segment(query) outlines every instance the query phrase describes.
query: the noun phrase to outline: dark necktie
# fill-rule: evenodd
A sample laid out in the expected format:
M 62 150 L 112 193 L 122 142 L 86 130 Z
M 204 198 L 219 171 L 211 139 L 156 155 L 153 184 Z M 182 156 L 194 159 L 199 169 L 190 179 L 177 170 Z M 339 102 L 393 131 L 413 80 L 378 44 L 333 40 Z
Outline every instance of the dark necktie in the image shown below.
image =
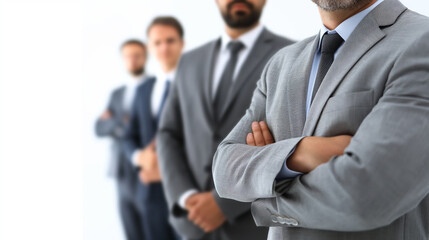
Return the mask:
M 313 89 L 312 98 L 311 102 L 314 98 L 325 76 L 328 71 L 334 60 L 334 55 L 335 53 L 344 41 L 338 33 L 330 34 L 325 33 L 323 37 L 322 36 L 321 47 L 321 58 L 319 64 L 318 70 Z
M 168 96 L 170 85 L 171 84 L 169 80 L 166 80 L 164 93 L 162 99 L 161 103 L 157 116 L 156 121 L 157 119 L 157 123 L 159 122 L 161 115 L 162 112 L 167 98 Z
M 238 54 L 244 46 L 243 42 L 238 41 L 234 41 L 229 43 L 227 47 L 230 52 L 230 57 L 228 62 L 221 77 L 220 82 L 215 95 L 214 103 L 213 103 L 215 114 L 216 119 L 219 120 L 222 110 L 227 100 L 232 86 L 234 73 L 238 58 Z

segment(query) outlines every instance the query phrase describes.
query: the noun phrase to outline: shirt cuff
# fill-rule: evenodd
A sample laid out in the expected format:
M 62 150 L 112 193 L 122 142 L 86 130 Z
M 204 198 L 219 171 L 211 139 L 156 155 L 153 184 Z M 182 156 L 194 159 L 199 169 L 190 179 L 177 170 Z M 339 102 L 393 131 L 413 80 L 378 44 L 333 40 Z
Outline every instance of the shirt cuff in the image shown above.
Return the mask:
M 286 158 L 284 163 L 280 171 L 276 177 L 277 180 L 285 179 L 289 178 L 293 178 L 297 176 L 301 175 L 304 173 L 294 171 L 288 168 L 287 165 L 287 161 L 290 156 L 294 153 L 295 149 L 295 147 L 288 155 Z
M 140 150 L 135 150 L 132 155 L 132 163 L 135 167 L 139 167 L 138 162 L 139 164 L 139 154 Z
M 182 208 L 186 210 L 186 202 L 188 198 L 192 195 L 196 193 L 197 193 L 199 192 L 195 189 L 192 189 L 188 190 L 181 195 L 178 202 L 178 205 Z

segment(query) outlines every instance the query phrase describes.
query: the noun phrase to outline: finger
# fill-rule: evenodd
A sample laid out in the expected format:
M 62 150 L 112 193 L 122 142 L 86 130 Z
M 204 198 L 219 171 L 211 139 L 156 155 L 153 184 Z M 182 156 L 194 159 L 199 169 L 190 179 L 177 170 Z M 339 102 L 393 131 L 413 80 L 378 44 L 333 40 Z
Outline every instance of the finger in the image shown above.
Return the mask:
M 246 138 L 246 142 L 247 144 L 252 146 L 256 146 L 255 140 L 253 134 L 254 133 L 249 133 Z
M 194 222 L 194 224 L 202 228 L 201 225 L 205 224 L 204 223 L 203 221 L 200 217 L 196 217 L 193 222 Z
M 194 194 L 190 196 L 189 199 L 189 204 L 191 205 L 195 205 L 198 201 L 199 199 L 197 194 Z
M 186 207 L 189 208 L 193 208 L 191 207 L 195 206 L 196 202 L 195 201 L 191 199 L 192 200 L 188 200 L 186 203 Z
M 194 222 L 195 218 L 196 220 L 196 215 L 194 210 L 190 209 L 192 210 L 189 210 L 188 217 L 189 220 L 193 222 Z
M 252 127 L 253 135 L 255 140 L 256 146 L 263 146 L 265 145 L 265 141 L 263 136 L 262 133 L 261 129 L 258 122 L 254 122 L 252 123 Z
M 265 121 L 260 121 L 262 122 L 259 122 L 260 127 L 262 131 L 262 132 L 265 142 L 267 145 L 270 144 L 274 143 L 274 140 L 271 134 L 267 124 Z
M 203 232 L 206 232 L 207 233 L 212 231 L 213 230 L 212 227 L 208 226 L 210 225 L 204 224 L 200 227 L 205 231 Z

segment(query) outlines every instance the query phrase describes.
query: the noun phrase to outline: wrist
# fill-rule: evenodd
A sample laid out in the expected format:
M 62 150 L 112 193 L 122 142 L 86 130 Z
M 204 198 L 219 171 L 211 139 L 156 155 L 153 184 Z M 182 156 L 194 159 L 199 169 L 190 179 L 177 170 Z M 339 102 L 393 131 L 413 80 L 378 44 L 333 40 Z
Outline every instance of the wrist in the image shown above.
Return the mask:
M 304 137 L 298 144 L 293 154 L 291 155 L 286 163 L 287 168 L 291 170 L 296 172 L 307 173 L 311 170 L 310 165 L 307 152 L 306 153 L 305 146 L 308 142 L 310 137 Z
M 299 152 L 295 153 L 290 157 L 286 163 L 288 169 L 293 170 L 291 171 L 298 172 L 307 173 L 308 171 L 306 167 L 305 168 L 305 163 L 303 158 Z

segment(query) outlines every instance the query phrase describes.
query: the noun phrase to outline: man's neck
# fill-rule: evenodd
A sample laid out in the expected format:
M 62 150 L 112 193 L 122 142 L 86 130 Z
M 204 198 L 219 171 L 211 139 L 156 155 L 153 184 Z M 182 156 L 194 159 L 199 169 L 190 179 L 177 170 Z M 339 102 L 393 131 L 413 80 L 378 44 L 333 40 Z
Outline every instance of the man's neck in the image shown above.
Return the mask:
M 143 77 L 144 73 L 140 74 L 137 74 L 129 73 L 129 78 L 133 80 L 135 82 L 139 82 Z
M 226 25 L 225 29 L 226 33 L 230 38 L 234 40 L 238 38 L 242 35 L 252 30 L 258 26 L 259 24 L 259 22 L 257 22 L 257 23 L 250 27 L 246 28 L 230 28 L 230 27 Z
M 165 74 L 168 74 L 175 70 L 177 64 L 174 64 L 170 65 L 161 65 L 160 68 L 161 72 Z
M 360 6 L 355 9 L 347 10 L 327 11 L 323 10 L 319 8 L 319 12 L 321 16 L 322 21 L 325 27 L 329 29 L 329 30 L 333 30 L 337 27 L 344 21 L 354 15 L 366 9 L 376 2 L 378 0 L 372 0 L 371 2 L 362 6 Z

